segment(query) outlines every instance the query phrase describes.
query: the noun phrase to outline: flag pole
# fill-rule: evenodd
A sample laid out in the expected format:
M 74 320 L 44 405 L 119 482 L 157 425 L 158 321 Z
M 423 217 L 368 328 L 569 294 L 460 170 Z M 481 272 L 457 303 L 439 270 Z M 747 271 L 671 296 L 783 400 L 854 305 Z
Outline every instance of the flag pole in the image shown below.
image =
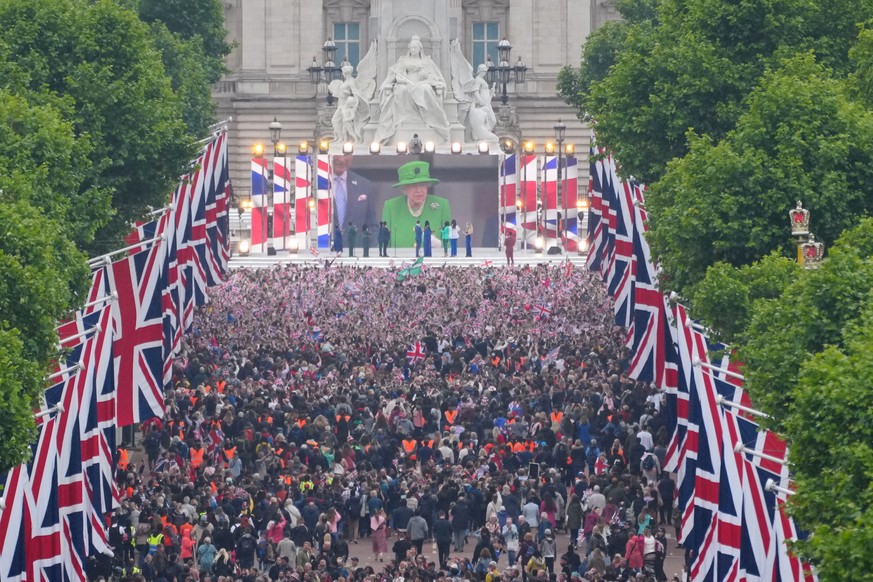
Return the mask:
M 165 240 L 166 236 L 162 234 L 151 239 L 145 240 L 132 245 L 127 246 L 112 252 L 88 260 L 89 266 L 93 269 L 101 262 L 105 262 L 114 255 L 120 254 L 134 249 L 146 244 L 152 243 L 156 243 L 160 241 Z
M 99 325 L 95 325 L 95 326 L 89 329 L 77 334 L 67 337 L 60 341 L 57 347 L 59 350 L 64 348 L 64 344 L 66 344 L 73 340 L 79 339 L 87 336 L 93 333 L 102 333 L 102 330 Z
M 698 359 L 696 359 L 693 364 L 695 367 L 699 367 L 724 374 L 725 375 L 741 381 L 745 381 L 745 377 L 740 374 L 734 372 L 727 369 L 720 368 L 711 364 L 702 361 Z
M 46 410 L 39 412 L 34 414 L 34 418 L 37 419 L 47 416 L 56 412 L 60 413 L 64 412 L 64 407 L 60 403 L 55 406 Z M 0 507 L 0 509 L 4 509 L 4 507 Z
M 772 418 L 769 414 L 748 407 L 739 403 L 728 400 L 723 395 L 718 395 L 716 399 L 716 403 L 722 405 L 740 410 L 749 414 L 765 418 Z
M 792 490 L 776 485 L 774 479 L 767 479 L 765 485 L 765 489 L 769 492 L 774 492 L 779 493 L 790 496 L 796 494 L 796 492 Z
M 744 446 L 743 443 L 737 443 L 734 449 L 734 453 L 746 453 L 777 464 L 787 467 L 789 463 L 784 459 L 780 459 L 771 455 L 766 454 Z
M 59 371 L 49 376 L 48 379 L 49 381 L 53 381 L 58 379 L 62 377 L 67 373 L 76 372 L 84 369 L 84 367 L 81 363 L 77 363 L 77 364 L 73 366 Z

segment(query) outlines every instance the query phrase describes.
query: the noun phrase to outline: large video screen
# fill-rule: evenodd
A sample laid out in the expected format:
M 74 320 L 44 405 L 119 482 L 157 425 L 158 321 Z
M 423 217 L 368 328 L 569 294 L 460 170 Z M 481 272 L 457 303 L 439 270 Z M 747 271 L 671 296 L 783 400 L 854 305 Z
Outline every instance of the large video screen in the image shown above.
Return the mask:
M 365 222 L 373 230 L 382 219 L 386 221 L 391 232 L 391 247 L 410 248 L 414 247 L 414 227 L 417 219 L 424 228 L 425 222 L 429 222 L 434 235 L 439 237 L 439 230 L 445 221 L 456 220 L 461 230 L 461 246 L 467 222 L 473 226 L 472 245 L 478 247 L 497 247 L 499 228 L 498 209 L 498 156 L 489 155 L 422 154 L 418 155 L 332 155 L 333 172 L 340 177 L 341 184 L 332 176 L 332 190 L 345 189 L 347 206 L 343 211 L 345 223 L 353 222 L 359 230 Z

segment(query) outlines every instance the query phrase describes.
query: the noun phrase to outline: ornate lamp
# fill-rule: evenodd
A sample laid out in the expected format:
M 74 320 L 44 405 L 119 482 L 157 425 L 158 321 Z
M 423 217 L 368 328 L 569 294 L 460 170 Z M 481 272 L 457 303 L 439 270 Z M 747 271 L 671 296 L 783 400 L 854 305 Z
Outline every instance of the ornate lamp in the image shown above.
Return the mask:
M 801 236 L 805 236 L 809 234 L 810 215 L 809 211 L 803 208 L 801 201 L 797 201 L 797 205 L 795 209 L 790 210 L 789 214 L 791 222 L 791 229 L 792 235 L 796 237 Z
M 816 269 L 821 265 L 824 258 L 824 244 L 820 242 L 816 242 L 813 234 L 809 233 L 807 242 L 803 243 L 801 246 L 801 250 L 803 258 L 803 266 L 807 269 Z

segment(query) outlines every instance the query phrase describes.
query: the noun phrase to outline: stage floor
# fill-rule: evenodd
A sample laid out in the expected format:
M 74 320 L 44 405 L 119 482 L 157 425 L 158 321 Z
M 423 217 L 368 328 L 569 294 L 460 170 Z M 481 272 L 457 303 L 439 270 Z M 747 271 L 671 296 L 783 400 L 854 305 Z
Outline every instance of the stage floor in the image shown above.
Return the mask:
M 381 258 L 377 255 L 378 250 L 373 248 L 369 258 L 362 258 L 360 249 L 355 250 L 356 257 L 348 257 L 348 250 L 337 257 L 335 253 L 323 250 L 316 256 L 307 251 L 291 252 L 278 251 L 276 255 L 252 254 L 244 256 L 234 256 L 230 262 L 230 268 L 271 268 L 278 265 L 295 264 L 322 265 L 330 261 L 334 265 L 383 268 L 399 267 L 404 264 L 409 264 L 415 260 L 414 249 L 389 249 L 389 257 Z M 459 249 L 460 256 L 455 257 L 443 257 L 441 248 L 433 257 L 425 258 L 424 262 L 427 267 L 458 266 L 473 267 L 506 266 L 506 261 L 504 252 L 493 248 L 473 248 L 472 257 L 463 257 L 464 249 Z M 556 264 L 569 260 L 578 267 L 585 266 L 586 256 L 575 253 L 548 254 L 531 250 L 516 250 L 514 257 L 517 266 L 547 263 Z

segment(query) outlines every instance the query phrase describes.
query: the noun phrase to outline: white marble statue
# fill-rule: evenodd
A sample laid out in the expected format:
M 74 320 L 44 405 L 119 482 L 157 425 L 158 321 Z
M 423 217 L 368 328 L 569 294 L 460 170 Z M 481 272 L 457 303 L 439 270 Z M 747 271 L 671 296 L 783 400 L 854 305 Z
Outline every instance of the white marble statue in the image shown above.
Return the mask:
M 459 120 L 465 127 L 465 136 L 468 142 L 476 142 L 485 141 L 491 143 L 498 143 L 498 138 L 492 131 L 497 121 L 491 102 L 494 94 L 493 88 L 489 87 L 485 79 L 485 75 L 488 69 L 486 65 L 480 64 L 474 77 L 472 67 L 461 51 L 460 42 L 456 39 L 451 42 L 450 51 L 453 94 L 459 102 Z
M 353 143 L 363 143 L 363 128 L 370 118 L 369 102 L 374 97 L 376 84 L 375 80 L 377 69 L 377 42 L 373 40 L 367 53 L 359 63 L 357 77 L 352 76 L 354 68 L 348 64 L 342 68 L 342 79 L 331 82 L 328 89 L 337 100 L 337 108 L 331 120 L 336 140 L 340 143 L 352 142 Z
M 380 87 L 381 114 L 375 139 L 383 144 L 388 143 L 400 127 L 406 126 L 419 128 L 423 126 L 429 128 L 446 142 L 449 138 L 449 125 L 443 105 L 446 87 L 445 79 L 433 61 L 423 53 L 423 47 L 419 37 L 413 36 L 409 43 L 407 54 L 400 57 L 389 69 L 385 80 Z

